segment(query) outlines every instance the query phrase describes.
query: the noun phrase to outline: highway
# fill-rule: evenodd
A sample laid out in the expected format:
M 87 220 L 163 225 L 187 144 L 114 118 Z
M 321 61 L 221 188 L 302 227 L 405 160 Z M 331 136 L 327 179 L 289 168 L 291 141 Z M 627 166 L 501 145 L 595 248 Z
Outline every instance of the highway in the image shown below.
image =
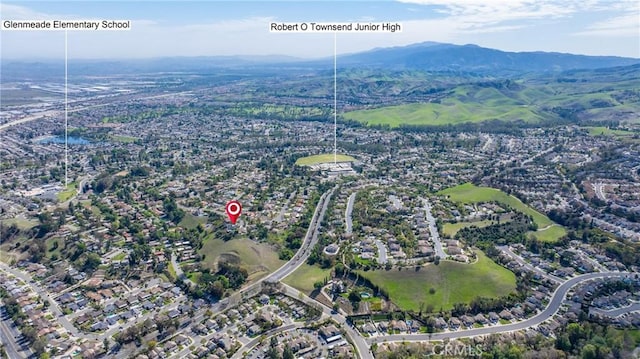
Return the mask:
M 414 334 L 382 335 L 365 339 L 348 323 L 345 316 L 310 298 L 303 293 L 283 283 L 284 294 L 317 308 L 321 309 L 324 316 L 329 316 L 343 327 L 349 340 L 353 343 L 358 355 L 361 359 L 373 359 L 369 346 L 374 343 L 401 341 L 424 341 L 463 338 L 483 335 L 516 331 L 536 326 L 547 320 L 556 314 L 569 290 L 579 283 L 593 279 L 611 277 L 623 277 L 638 274 L 627 272 L 612 272 L 588 273 L 565 280 L 552 276 L 529 264 L 505 247 L 499 247 L 506 253 L 512 256 L 522 264 L 548 278 L 560 283 L 552 295 L 547 307 L 535 316 L 520 322 L 451 332 L 444 332 L 428 334 Z M 263 281 L 279 282 L 305 263 L 315 245 L 318 241 L 319 230 L 330 201 L 337 187 L 323 193 L 318 202 L 301 246 L 297 253 L 286 263 L 277 270 L 258 281 L 244 288 L 233 297 L 239 299 L 257 289 Z M 56 302 L 43 290 L 37 285 L 31 282 L 31 278 L 28 274 L 0 263 L 0 269 L 12 274 L 26 283 L 44 299 L 50 301 L 50 309 L 64 328 L 73 336 L 94 339 L 102 339 L 111 335 L 120 329 L 114 328 L 101 334 L 96 335 L 79 333 L 77 329 L 64 316 L 60 316 L 61 312 Z M 11 346 L 14 342 L 5 339 L 10 333 L 4 322 L 0 326 L 0 337 L 3 343 L 7 343 L 6 348 L 10 357 L 23 358 L 18 353 L 19 348 Z M 432 237 L 436 238 L 437 232 L 429 203 L 423 199 L 431 231 L 435 230 L 435 237 L 432 231 Z M 619 315 L 640 309 L 640 304 L 637 303 L 628 307 L 610 311 Z M 220 302 L 209 308 L 212 312 L 219 312 L 226 308 L 226 303 Z M 257 344 L 255 339 L 243 346 L 242 352 L 249 350 Z M 286 326 L 273 333 L 293 329 L 293 326 Z M 202 318 L 202 314 L 198 314 L 192 321 L 195 322 Z M 170 307 L 177 307 L 178 301 Z
M 4 130 L 10 127 L 40 119 L 48 117 L 64 116 L 64 110 L 54 110 L 50 109 L 21 118 L 21 119 L 2 124 L 0 124 L 0 131 Z M 102 107 L 111 105 L 117 102 L 115 99 L 111 98 L 109 103 L 98 104 L 74 108 L 68 110 L 68 113 L 78 112 L 89 109 Z M 192 92 L 190 91 L 184 91 L 182 92 L 147 96 L 129 100 L 141 100 L 159 98 L 170 96 L 174 96 Z M 68 103 L 75 103 L 87 101 L 93 101 L 97 98 L 88 98 L 80 100 L 72 101 Z
M 516 323 L 463 330 L 452 332 L 444 332 L 428 334 L 405 334 L 381 336 L 366 339 L 369 344 L 386 342 L 409 341 L 423 341 L 453 339 L 516 331 L 525 329 L 539 325 L 556 314 L 569 290 L 576 285 L 582 282 L 597 278 L 618 277 L 622 278 L 627 276 L 638 275 L 638 273 L 624 272 L 607 272 L 605 273 L 589 273 L 574 277 L 561 284 L 554 292 L 546 308 L 538 314 L 528 319 Z
M 321 224 L 329 204 L 331 198 L 336 188 L 335 186 L 334 188 L 324 193 L 319 200 L 302 244 L 298 251 L 288 262 L 272 273 L 252 285 L 255 286 L 264 281 L 279 281 L 283 279 L 300 267 L 306 261 L 314 247 L 318 243 L 319 225 Z
M 242 290 L 242 293 L 248 293 L 263 281 L 280 281 L 300 267 L 307 259 L 318 240 L 319 226 L 322 222 L 332 196 L 337 188 L 336 186 L 322 195 L 318 203 L 301 247 L 293 258 L 280 268 L 264 278 Z M 324 314 L 331 317 L 342 326 L 346 331 L 348 339 L 353 343 L 360 359 L 373 359 L 369 346 L 364 339 L 355 329 L 348 325 L 346 317 L 338 313 L 333 312 L 332 309 L 310 298 L 298 290 L 283 283 L 281 283 L 285 290 L 285 294 L 312 306 L 321 308 Z

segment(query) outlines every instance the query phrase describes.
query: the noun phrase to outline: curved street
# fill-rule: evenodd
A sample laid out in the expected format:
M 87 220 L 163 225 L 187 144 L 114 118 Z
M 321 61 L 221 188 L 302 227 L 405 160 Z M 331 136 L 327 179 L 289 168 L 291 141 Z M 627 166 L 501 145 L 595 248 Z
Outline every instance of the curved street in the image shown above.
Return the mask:
M 626 272 L 607 272 L 605 273 L 589 273 L 574 277 L 561 284 L 554 292 L 549 302 L 544 310 L 536 315 L 530 318 L 520 322 L 503 325 L 462 330 L 451 332 L 444 332 L 428 334 L 405 334 L 381 336 L 367 339 L 368 344 L 401 341 L 426 341 L 435 340 L 454 339 L 522 330 L 539 325 L 556 314 L 569 290 L 576 285 L 582 282 L 597 278 L 624 277 L 638 275 L 638 273 Z
M 366 339 L 354 329 L 343 315 L 335 312 L 330 308 L 310 298 L 303 293 L 283 283 L 284 293 L 307 304 L 320 308 L 325 316 L 329 316 L 342 326 L 346 332 L 346 336 L 353 343 L 359 358 L 372 359 L 373 355 L 370 350 L 371 344 L 378 343 L 401 341 L 424 341 L 453 339 L 522 330 L 539 325 L 556 314 L 568 292 L 579 283 L 597 278 L 637 276 L 639 273 L 627 272 L 596 272 L 585 274 L 571 278 L 561 283 L 553 293 L 549 302 L 544 310 L 529 319 L 515 323 L 464 330 L 426 334 L 412 334 L 382 335 Z M 275 271 L 258 281 L 246 287 L 233 296 L 238 299 L 256 289 L 264 281 L 279 282 L 300 267 L 310 255 L 311 251 L 318 241 L 319 229 L 329 205 L 331 198 L 337 187 L 335 187 L 321 195 L 302 244 L 297 253 L 286 263 Z M 51 310 L 55 314 L 63 327 L 73 336 L 90 339 L 102 339 L 109 336 L 113 332 L 107 332 L 100 335 L 80 333 L 62 314 L 57 304 L 49 294 L 37 284 L 33 283 L 30 275 L 0 262 L 0 269 L 13 275 L 27 283 L 33 290 L 50 303 Z M 614 310 L 618 316 L 631 311 L 638 310 L 638 304 Z M 209 308 L 215 313 L 223 310 L 228 306 L 223 302 L 219 302 Z M 245 351 L 256 344 L 249 343 L 244 346 Z M 425 209 L 429 214 L 428 204 L 425 204 Z M 194 320 L 202 316 L 198 314 Z

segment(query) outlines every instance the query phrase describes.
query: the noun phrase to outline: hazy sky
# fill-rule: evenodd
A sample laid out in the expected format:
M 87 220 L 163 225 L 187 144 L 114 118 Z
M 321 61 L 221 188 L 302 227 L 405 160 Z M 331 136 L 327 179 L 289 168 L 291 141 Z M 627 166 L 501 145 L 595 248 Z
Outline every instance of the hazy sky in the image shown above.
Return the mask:
M 402 0 L 396 1 L 128 1 L 81 2 L 77 1 L 1 1 L 0 13 L 1 20 L 82 19 L 113 19 L 133 21 L 132 30 L 125 32 L 76 31 L 67 33 L 69 58 L 141 58 L 171 56 L 264 55 L 277 54 L 308 58 L 333 56 L 333 34 L 285 34 L 268 32 L 268 24 L 272 21 L 299 22 L 348 22 L 352 21 L 401 22 L 404 32 L 391 34 L 339 34 L 337 38 L 337 53 L 349 53 L 375 48 L 431 41 L 464 44 L 470 43 L 508 51 L 551 51 L 595 55 L 613 55 L 640 58 L 640 0 Z M 64 56 L 64 32 L 0 31 L 1 58 L 58 58 Z

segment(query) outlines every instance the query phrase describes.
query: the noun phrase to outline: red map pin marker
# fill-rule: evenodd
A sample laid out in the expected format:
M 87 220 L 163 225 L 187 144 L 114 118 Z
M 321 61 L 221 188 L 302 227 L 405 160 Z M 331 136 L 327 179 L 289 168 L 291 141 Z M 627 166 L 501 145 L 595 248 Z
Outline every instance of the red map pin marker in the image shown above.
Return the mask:
M 230 219 L 233 224 L 235 224 L 242 211 L 242 207 L 240 203 L 236 200 L 230 200 L 226 205 L 226 212 Z

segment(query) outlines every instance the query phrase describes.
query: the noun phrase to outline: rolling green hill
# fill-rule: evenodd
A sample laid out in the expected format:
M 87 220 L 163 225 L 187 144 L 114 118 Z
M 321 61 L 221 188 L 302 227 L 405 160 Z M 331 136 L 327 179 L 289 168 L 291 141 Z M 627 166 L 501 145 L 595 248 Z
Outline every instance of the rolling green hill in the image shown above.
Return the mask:
M 515 80 L 471 79 L 465 84 L 453 83 L 436 93 L 424 95 L 421 101 L 417 102 L 413 97 L 411 103 L 389 103 L 388 106 L 370 105 L 343 114 L 343 118 L 371 125 L 388 125 L 392 127 L 398 127 L 402 125 L 452 125 L 466 123 L 474 123 L 491 120 L 518 121 L 529 123 L 540 123 L 544 121 L 564 121 L 577 122 L 618 121 L 634 123 L 640 121 L 640 77 L 633 70 L 638 70 L 638 65 L 613 69 L 574 71 L 553 75 L 536 75 Z
M 527 232 L 540 240 L 550 242 L 555 242 L 566 234 L 566 229 L 555 223 L 545 215 L 532 208 L 513 196 L 507 194 L 500 190 L 488 187 L 480 187 L 476 186 L 471 183 L 464 184 L 442 190 L 438 194 L 447 196 L 451 201 L 472 204 L 470 203 L 495 202 L 505 204 L 518 211 L 530 216 L 539 230 Z
M 357 273 L 389 293 L 390 299 L 403 310 L 411 310 L 418 311 L 421 303 L 432 305 L 437 310 L 450 310 L 455 303 L 468 303 L 478 296 L 493 298 L 505 296 L 514 291 L 516 282 L 514 273 L 498 265 L 480 251 L 476 251 L 478 258 L 477 262 L 472 264 L 444 261 L 437 265 L 429 265 L 418 270 L 410 269 L 400 270 L 396 269 L 390 270 L 361 271 Z M 430 291 L 431 287 L 435 290 L 432 295 Z

